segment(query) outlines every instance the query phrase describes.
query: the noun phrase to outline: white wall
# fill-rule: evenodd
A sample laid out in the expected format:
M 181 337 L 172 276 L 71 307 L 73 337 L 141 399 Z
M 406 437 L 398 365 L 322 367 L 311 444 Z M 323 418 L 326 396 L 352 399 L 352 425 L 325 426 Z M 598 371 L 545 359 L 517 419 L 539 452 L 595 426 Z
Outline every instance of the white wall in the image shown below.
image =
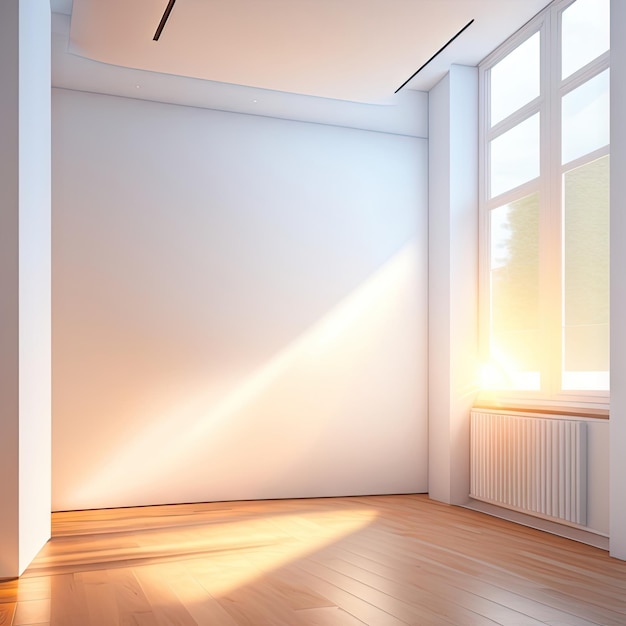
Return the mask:
M 476 392 L 477 334 L 478 192 L 478 77 L 477 68 L 452 65 L 448 74 L 429 93 L 430 124 L 429 129 L 430 168 L 429 175 L 429 452 L 429 494 L 434 499 L 454 504 L 466 504 L 469 494 L 469 414 Z
M 50 321 L 51 296 L 50 291 L 51 256 L 50 245 L 50 8 L 48 0 L 8 0 L 0 5 L 0 143 L 0 497 L 0 578 L 18 576 L 50 537 L 51 326 Z
M 624 244 L 626 237 L 626 180 L 624 176 L 626 169 L 626 70 L 626 4 L 621 0 L 611 0 L 611 321 L 611 407 L 610 430 L 611 435 L 610 462 L 610 553 L 617 558 L 626 559 L 626 455 L 623 450 L 626 443 L 626 327 L 623 322 L 626 317 L 626 284 L 623 273 L 626 266 L 626 248 Z
M 20 140 L 19 173 L 20 212 L 19 223 L 19 331 L 20 335 L 19 358 L 19 392 L 20 414 L 19 437 L 20 511 L 20 572 L 25 569 L 50 536 L 51 482 L 51 112 L 50 9 L 48 0 L 20 0 L 20 109 L 19 126 Z
M 448 73 L 429 93 L 430 126 L 429 131 L 429 344 L 429 492 L 431 497 L 449 502 L 449 487 L 451 471 L 451 462 L 449 450 L 449 425 L 450 399 L 449 377 L 450 363 L 450 321 L 449 288 L 450 258 L 449 242 L 450 218 L 449 205 L 450 87 L 450 78 Z
M 426 361 L 427 259 L 427 143 L 424 139 L 191 108 L 55 89 L 53 93 L 53 327 L 54 357 L 53 510 L 191 501 L 416 492 L 427 490 L 427 365 Z
M 0 107 L 0 189 L 0 467 L 0 545 L 0 577 L 15 576 L 18 569 L 19 535 L 19 457 L 18 453 L 19 413 L 19 295 L 18 232 L 19 210 L 19 100 L 18 96 L 19 80 L 18 52 L 19 46 L 19 2 L 13 1 L 0 4 Z

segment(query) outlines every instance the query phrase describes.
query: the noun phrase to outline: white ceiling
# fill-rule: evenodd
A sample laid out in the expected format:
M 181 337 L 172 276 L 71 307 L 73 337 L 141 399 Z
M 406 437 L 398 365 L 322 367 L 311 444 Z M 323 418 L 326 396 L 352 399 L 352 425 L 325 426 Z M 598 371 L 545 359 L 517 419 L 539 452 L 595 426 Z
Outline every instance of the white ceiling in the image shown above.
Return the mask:
M 475 65 L 547 4 L 550 0 L 177 0 L 160 40 L 155 42 L 153 36 L 168 0 L 73 0 L 51 0 L 53 11 L 72 15 L 69 42 L 71 53 L 103 63 L 149 71 L 284 92 L 365 103 L 394 104 L 394 91 L 473 18 L 475 22 L 404 88 L 427 91 L 443 76 L 451 63 Z

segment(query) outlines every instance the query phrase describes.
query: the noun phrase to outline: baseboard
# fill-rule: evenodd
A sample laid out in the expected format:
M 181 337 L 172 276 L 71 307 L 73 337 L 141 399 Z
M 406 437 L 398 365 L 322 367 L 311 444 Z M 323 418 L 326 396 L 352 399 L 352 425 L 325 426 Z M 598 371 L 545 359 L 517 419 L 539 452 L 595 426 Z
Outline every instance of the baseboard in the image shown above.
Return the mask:
M 513 522 L 576 541 L 608 551 L 609 549 L 609 539 L 608 537 L 598 533 L 568 526 L 515 511 L 484 502 L 472 499 L 466 504 L 461 506 L 469 509 Z

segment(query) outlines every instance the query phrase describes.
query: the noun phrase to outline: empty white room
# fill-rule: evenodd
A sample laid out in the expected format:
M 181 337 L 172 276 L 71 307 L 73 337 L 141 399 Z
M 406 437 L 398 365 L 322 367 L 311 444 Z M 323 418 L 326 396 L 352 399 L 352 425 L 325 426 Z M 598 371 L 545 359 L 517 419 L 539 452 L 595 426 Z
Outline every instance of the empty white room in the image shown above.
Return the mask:
M 0 21 L 0 623 L 12 626 L 207 625 L 233 626 L 618 625 L 626 623 L 626 263 L 626 121 L 626 2 L 611 0 L 2 0 Z

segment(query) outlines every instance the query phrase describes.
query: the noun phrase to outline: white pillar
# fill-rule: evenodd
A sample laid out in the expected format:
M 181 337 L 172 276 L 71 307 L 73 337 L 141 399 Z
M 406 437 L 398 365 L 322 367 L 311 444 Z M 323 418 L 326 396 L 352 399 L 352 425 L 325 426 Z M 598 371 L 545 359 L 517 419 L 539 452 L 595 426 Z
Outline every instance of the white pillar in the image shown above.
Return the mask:
M 19 576 L 50 536 L 51 376 L 51 330 L 50 307 L 51 232 L 50 47 L 50 0 L 3 0 L 0 4 L 0 533 L 0 579 Z
M 431 498 L 453 504 L 462 504 L 468 502 L 469 486 L 469 412 L 475 396 L 478 341 L 477 333 L 478 269 L 478 68 L 452 65 L 448 74 L 429 92 L 429 456 L 429 493 Z
M 626 266 L 626 181 L 624 174 L 626 170 L 626 74 L 626 2 L 622 0 L 611 0 L 611 216 L 611 259 L 611 397 L 610 420 L 610 554 L 626 561 L 626 342 L 626 282 L 623 277 Z

